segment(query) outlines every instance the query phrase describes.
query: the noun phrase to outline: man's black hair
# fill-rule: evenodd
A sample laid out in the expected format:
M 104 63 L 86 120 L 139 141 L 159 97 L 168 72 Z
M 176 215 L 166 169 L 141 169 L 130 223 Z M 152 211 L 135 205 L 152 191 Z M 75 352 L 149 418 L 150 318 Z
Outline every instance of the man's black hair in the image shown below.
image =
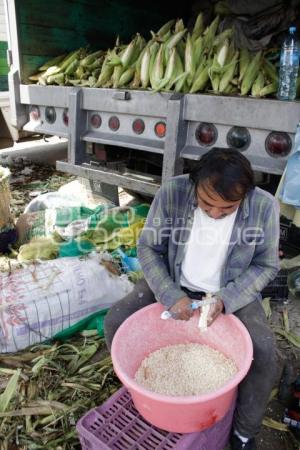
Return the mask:
M 226 201 L 237 201 L 243 199 L 248 192 L 254 188 L 254 174 L 249 161 L 241 152 L 232 148 L 222 148 L 214 147 L 202 156 L 197 165 L 190 173 L 190 179 L 195 185 L 195 190 L 201 184 L 210 186 L 216 192 Z

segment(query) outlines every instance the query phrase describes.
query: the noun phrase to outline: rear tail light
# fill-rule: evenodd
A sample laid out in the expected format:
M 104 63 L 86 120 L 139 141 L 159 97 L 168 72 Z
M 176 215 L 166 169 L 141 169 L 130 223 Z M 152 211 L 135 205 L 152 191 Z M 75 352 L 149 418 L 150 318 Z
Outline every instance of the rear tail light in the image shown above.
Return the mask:
M 134 132 L 135 133 L 139 135 L 143 133 L 145 129 L 145 124 L 143 120 L 141 119 L 137 119 L 133 121 L 132 128 Z
M 65 126 L 68 126 L 69 124 L 69 118 L 68 111 L 66 108 L 63 112 L 63 122 Z
M 102 124 L 102 120 L 99 114 L 93 114 L 90 119 L 90 122 L 93 128 L 100 128 L 101 124 Z
M 266 139 L 265 144 L 266 151 L 272 156 L 275 157 L 282 157 L 287 155 L 290 153 L 292 146 L 292 142 L 290 137 L 287 133 L 283 132 L 271 132 Z
M 242 151 L 246 150 L 249 147 L 251 140 L 250 134 L 247 128 L 241 127 L 232 127 L 229 131 L 227 135 L 227 142 L 228 146 L 236 149 Z
M 195 136 L 198 142 L 201 146 L 211 146 L 216 142 L 218 135 L 217 129 L 216 128 L 213 124 L 209 123 L 200 123 L 200 124 L 197 128 L 195 134 Z
M 45 119 L 47 123 L 53 124 L 56 120 L 56 112 L 54 107 L 46 107 L 45 112 Z
M 120 122 L 118 118 L 119 117 L 113 116 L 111 117 L 110 117 L 108 125 L 109 125 L 109 127 L 112 131 L 116 131 L 118 130 L 120 126 Z
M 40 118 L 40 110 L 38 106 L 31 106 L 29 114 L 30 115 L 30 119 L 36 121 L 38 121 Z
M 166 131 L 166 123 L 162 121 L 161 121 L 155 124 L 154 130 L 157 137 L 161 138 L 165 137 Z

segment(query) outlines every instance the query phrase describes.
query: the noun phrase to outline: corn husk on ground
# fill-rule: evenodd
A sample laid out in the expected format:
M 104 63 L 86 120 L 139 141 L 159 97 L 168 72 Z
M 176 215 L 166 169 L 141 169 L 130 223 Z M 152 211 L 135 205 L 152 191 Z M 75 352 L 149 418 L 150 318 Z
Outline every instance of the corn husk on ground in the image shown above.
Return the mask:
M 219 33 L 220 17 L 218 16 L 205 28 L 203 22 L 203 16 L 200 12 L 192 29 L 188 31 L 182 19 L 171 20 L 165 24 L 156 32 L 151 31 L 151 37 L 147 42 L 138 32 L 127 45 L 120 44 L 118 37 L 114 48 L 106 50 L 100 50 L 90 53 L 83 47 L 67 55 L 62 55 L 57 57 L 40 67 L 38 73 L 29 77 L 29 81 L 44 85 L 52 84 L 57 85 L 70 85 L 88 87 L 112 88 L 147 89 L 155 92 L 162 91 L 172 91 L 186 93 L 208 92 L 212 93 L 250 95 L 258 97 L 274 94 L 277 89 L 278 80 L 277 69 L 264 55 L 262 51 L 252 54 L 246 49 L 239 49 L 234 46 L 233 39 L 234 29 L 230 28 Z
M 120 387 L 120 383 L 114 375 L 110 356 L 106 353 L 104 341 L 94 331 L 87 331 L 65 343 L 58 342 L 53 345 L 41 344 L 14 355 L 0 355 L 0 450 L 21 449 L 55 449 L 68 450 L 80 448 L 76 425 L 79 418 L 92 408 L 101 404 Z

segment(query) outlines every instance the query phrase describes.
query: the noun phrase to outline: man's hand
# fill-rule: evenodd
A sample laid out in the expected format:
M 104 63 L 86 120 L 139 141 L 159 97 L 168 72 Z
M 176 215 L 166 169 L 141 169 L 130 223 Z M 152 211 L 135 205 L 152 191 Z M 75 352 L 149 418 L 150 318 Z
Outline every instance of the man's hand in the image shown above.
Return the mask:
M 209 310 L 207 320 L 207 325 L 210 326 L 223 311 L 224 309 L 224 305 L 221 299 L 217 297 L 214 298 L 217 300 L 217 303 L 211 304 Z
M 191 306 L 192 300 L 188 297 L 183 297 L 172 306 L 169 311 L 173 314 L 173 318 L 177 320 L 183 320 L 187 321 L 188 320 L 192 317 L 193 313 Z

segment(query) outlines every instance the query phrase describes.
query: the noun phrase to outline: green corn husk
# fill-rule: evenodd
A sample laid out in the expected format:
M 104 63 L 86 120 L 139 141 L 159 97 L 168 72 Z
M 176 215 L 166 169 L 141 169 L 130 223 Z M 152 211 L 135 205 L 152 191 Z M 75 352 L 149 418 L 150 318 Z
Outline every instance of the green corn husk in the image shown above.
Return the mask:
M 0 413 L 5 413 L 11 401 L 16 394 L 18 384 L 18 380 L 20 375 L 20 370 L 18 369 L 10 379 L 6 387 L 4 392 L 0 395 Z
M 203 14 L 204 13 L 200 12 L 197 17 L 193 28 L 191 39 L 193 42 L 197 40 L 200 37 L 204 30 Z
M 243 48 L 241 49 L 240 50 L 239 72 L 239 81 L 241 82 L 250 63 L 250 54 L 248 49 L 246 48 Z
M 183 38 L 187 31 L 187 29 L 182 29 L 184 30 L 179 31 L 171 37 L 169 41 L 166 43 L 166 47 L 169 51 L 170 50 L 179 43 L 182 38 Z
M 175 22 L 175 19 L 172 19 L 166 23 L 157 31 L 156 35 L 160 37 L 162 37 L 168 33 L 171 29 Z
M 124 72 L 125 71 L 125 67 L 121 65 L 117 66 L 115 66 L 113 71 L 112 78 L 111 80 L 113 84 L 113 88 L 118 88 L 119 86 L 119 81 L 121 77 L 121 76 Z
M 212 23 L 208 26 L 204 32 L 204 49 L 205 47 L 208 51 L 209 50 L 212 48 L 216 33 L 219 25 L 220 17 L 218 16 L 216 16 Z
M 79 60 L 77 58 L 73 60 L 69 65 L 65 71 L 65 75 L 67 75 L 69 76 L 73 74 L 76 70 L 79 64 Z
M 163 44 L 162 44 L 157 52 L 153 66 L 150 72 L 150 80 L 151 86 L 153 89 L 157 89 L 163 77 L 164 71 L 163 56 L 164 48 Z M 150 62 L 150 68 L 151 66 L 151 60 Z
M 200 36 L 193 42 L 193 49 L 195 65 L 197 66 L 200 62 L 203 50 L 203 38 L 204 37 Z
M 141 61 L 140 78 L 142 86 L 145 90 L 149 85 L 150 77 L 150 63 L 151 55 L 150 48 L 147 48 L 144 53 Z
M 292 332 L 288 332 L 280 328 L 275 328 L 275 333 L 276 333 L 282 336 L 286 339 L 293 345 L 298 348 L 300 348 L 300 336 Z
M 237 65 L 239 53 L 237 50 L 230 64 L 228 64 L 226 71 L 225 71 L 220 80 L 219 89 L 220 92 L 225 92 L 227 87 L 232 81 L 234 77 L 235 72 Z
M 192 40 L 190 34 L 188 34 L 187 37 L 185 51 L 185 70 L 188 74 L 187 81 L 188 85 L 191 86 L 194 76 L 196 69 L 196 65 L 194 57 L 194 53 L 193 49 Z
M 76 50 L 67 56 L 59 65 L 61 72 L 64 72 L 67 68 L 75 59 L 80 58 L 80 53 L 84 50 L 81 48 L 77 50 Z
M 216 36 L 213 43 L 213 47 L 217 47 L 222 44 L 225 40 L 229 40 L 233 36 L 233 32 L 234 32 L 233 28 L 231 28 L 224 30 L 224 31 L 217 35 Z
M 209 71 L 207 66 L 205 66 L 200 73 L 193 83 L 193 84 L 190 90 L 190 93 L 194 93 L 199 91 L 203 91 L 205 88 L 209 79 Z
M 98 79 L 96 84 L 95 87 L 103 87 L 105 83 L 107 83 L 110 79 L 113 73 L 114 69 L 114 67 L 113 66 L 109 64 L 109 60 L 108 57 L 106 57 L 103 63 L 102 67 L 101 72 Z
M 125 86 L 131 81 L 134 76 L 135 72 L 135 67 L 130 67 L 122 74 L 119 80 L 118 86 L 120 87 L 124 87 Z
M 46 71 L 49 67 L 53 66 L 57 66 L 66 56 L 66 54 L 62 54 L 62 55 L 57 56 L 52 59 L 48 61 L 44 64 L 41 66 L 40 66 L 38 70 L 44 72 L 42 71 Z
M 260 97 L 260 94 L 264 86 L 265 80 L 264 75 L 262 71 L 260 71 L 257 77 L 252 86 L 251 91 L 251 95 L 255 97 Z
M 276 93 L 278 88 L 278 83 L 276 82 L 274 82 L 269 84 L 265 86 L 264 86 L 260 92 L 260 97 L 261 97 L 274 93 Z
M 265 73 L 267 78 L 272 82 L 278 82 L 278 73 L 274 65 L 266 58 L 264 58 L 263 61 L 262 66 L 263 70 Z
M 175 31 L 174 29 L 175 34 L 179 32 L 184 31 L 185 29 L 184 23 L 182 19 L 177 19 L 175 25 Z
M 262 52 L 260 51 L 256 53 L 256 54 L 252 59 L 246 70 L 242 81 L 241 88 L 241 95 L 246 95 L 251 89 L 260 69 L 261 63 L 261 58 Z
M 94 63 L 94 61 L 98 59 L 103 55 L 103 51 L 101 50 L 92 53 L 81 60 L 80 63 L 81 66 L 88 66 Z
M 65 74 L 63 73 L 58 73 L 60 74 L 52 75 L 47 77 L 47 84 L 54 84 L 63 85 L 65 81 Z

